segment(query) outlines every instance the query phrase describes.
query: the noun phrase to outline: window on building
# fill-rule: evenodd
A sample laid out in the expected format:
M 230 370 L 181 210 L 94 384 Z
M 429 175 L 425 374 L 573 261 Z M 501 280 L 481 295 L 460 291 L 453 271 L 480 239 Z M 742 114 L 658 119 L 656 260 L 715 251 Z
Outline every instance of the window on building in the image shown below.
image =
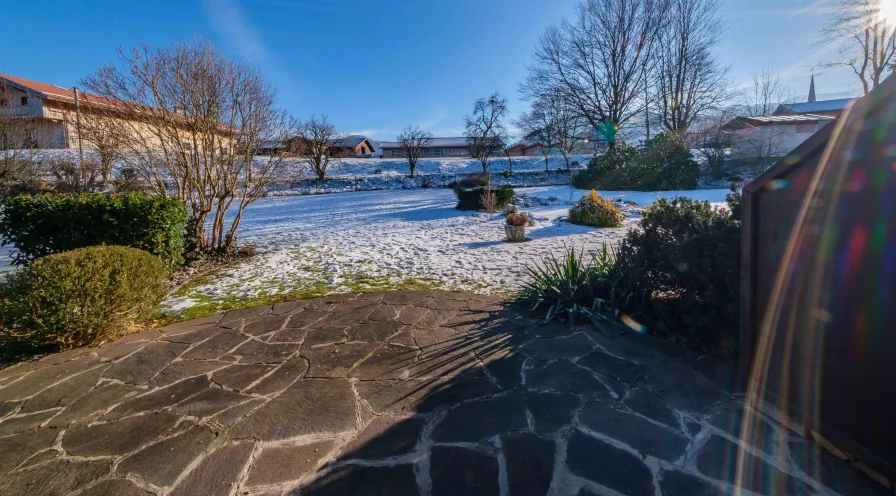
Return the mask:
M 8 100 L 6 97 L 0 97 L 0 107 L 5 107 L 9 105 Z
M 28 106 L 28 96 L 22 96 L 21 99 L 21 106 Z

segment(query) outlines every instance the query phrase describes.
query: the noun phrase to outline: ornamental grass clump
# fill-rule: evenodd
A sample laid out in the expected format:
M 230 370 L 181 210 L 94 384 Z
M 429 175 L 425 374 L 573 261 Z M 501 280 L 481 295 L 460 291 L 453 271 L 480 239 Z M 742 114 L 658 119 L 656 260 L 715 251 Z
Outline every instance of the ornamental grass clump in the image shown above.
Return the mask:
M 570 209 L 568 218 L 570 223 L 581 225 L 596 227 L 621 227 L 625 216 L 619 206 L 613 200 L 603 198 L 595 191 L 593 190 L 581 199 Z
M 528 278 L 514 300 L 532 311 L 546 311 L 544 321 L 549 322 L 559 317 L 566 316 L 572 326 L 577 315 L 583 315 L 592 320 L 602 320 L 613 314 L 615 310 L 625 305 L 628 296 L 622 289 L 620 274 L 616 271 L 615 254 L 604 244 L 600 251 L 587 260 L 581 252 L 569 248 L 559 260 L 553 253 L 538 264 L 527 267 Z

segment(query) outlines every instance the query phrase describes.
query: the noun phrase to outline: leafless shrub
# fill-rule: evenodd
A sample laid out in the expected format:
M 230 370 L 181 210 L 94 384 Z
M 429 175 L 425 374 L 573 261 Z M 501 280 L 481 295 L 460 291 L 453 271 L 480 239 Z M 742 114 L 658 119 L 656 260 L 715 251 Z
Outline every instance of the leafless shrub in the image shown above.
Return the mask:
M 489 220 L 492 220 L 493 215 L 498 211 L 498 205 L 497 196 L 490 183 L 489 185 L 483 193 L 481 199 L 481 204 L 484 210 L 488 215 Z
M 112 186 L 114 187 L 116 192 L 123 193 L 129 193 L 134 192 L 141 193 L 146 192 L 147 189 L 144 180 L 137 170 L 130 167 L 124 167 L 114 173 L 114 177 L 111 181 Z
M 96 191 L 100 184 L 98 180 L 100 173 L 100 164 L 93 162 L 87 162 L 81 163 L 78 161 L 60 159 L 47 162 L 47 170 L 53 177 L 54 181 L 54 185 L 53 189 L 58 192 L 66 193 L 89 192 Z

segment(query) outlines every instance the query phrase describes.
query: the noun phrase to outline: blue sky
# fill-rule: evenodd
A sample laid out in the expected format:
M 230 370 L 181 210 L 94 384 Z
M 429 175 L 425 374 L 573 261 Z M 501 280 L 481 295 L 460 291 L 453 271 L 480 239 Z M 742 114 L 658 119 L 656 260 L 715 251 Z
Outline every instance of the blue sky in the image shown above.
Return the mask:
M 0 72 L 70 87 L 101 65 L 116 59 L 116 46 L 164 45 L 201 33 L 233 57 L 256 63 L 279 89 L 282 104 L 298 118 L 325 112 L 342 131 L 365 134 L 377 139 L 391 139 L 406 124 L 417 124 L 440 136 L 460 135 L 462 119 L 477 98 L 499 91 L 509 98 L 514 115 L 525 108 L 517 93 L 536 41 L 546 27 L 573 13 L 576 0 L 150 0 L 143 2 L 30 0 L 27 8 L 6 9 L 0 20 L 4 41 L 0 46 Z M 727 31 L 718 55 L 732 68 L 731 76 L 738 81 L 748 80 L 751 73 L 764 67 L 780 72 L 797 94 L 806 95 L 812 64 L 825 57 L 824 48 L 811 46 L 824 19 L 823 13 L 830 0 L 723 0 L 723 20 Z M 855 77 L 842 70 L 823 74 L 816 71 L 819 96 L 839 97 L 858 93 Z

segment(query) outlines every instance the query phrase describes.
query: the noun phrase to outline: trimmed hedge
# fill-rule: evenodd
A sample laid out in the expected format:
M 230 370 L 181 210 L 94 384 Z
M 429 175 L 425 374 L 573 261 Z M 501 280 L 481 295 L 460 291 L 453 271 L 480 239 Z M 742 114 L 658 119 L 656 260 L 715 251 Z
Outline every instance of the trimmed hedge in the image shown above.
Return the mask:
M 183 264 L 184 238 L 187 216 L 183 203 L 177 199 L 134 193 L 111 195 L 99 193 L 80 193 L 76 194 L 42 194 L 7 197 L 3 200 L 0 218 L 0 236 L 4 245 L 11 244 L 15 247 L 14 260 L 17 265 L 25 265 L 40 257 L 84 247 L 104 244 L 126 246 L 142 249 L 162 259 L 170 269 Z
M 481 201 L 483 196 L 487 192 L 487 187 L 472 187 L 474 188 L 456 189 L 454 190 L 459 202 L 456 207 L 459 210 L 473 210 L 478 211 L 486 209 Z M 514 191 L 510 186 L 501 186 L 493 188 L 496 198 L 496 209 L 503 209 L 512 202 Z
M 0 336 L 13 347 L 35 350 L 58 350 L 100 343 L 132 331 L 136 325 L 144 322 L 154 314 L 156 307 L 166 294 L 168 285 L 168 271 L 160 259 L 142 250 L 118 246 L 94 246 L 51 255 L 37 260 L 27 267 L 14 272 L 0 284 Z
M 570 223 L 594 227 L 621 227 L 624 220 L 624 215 L 622 211 L 619 207 L 613 200 L 603 198 L 593 190 L 588 194 L 581 198 L 569 211 L 568 219 Z

